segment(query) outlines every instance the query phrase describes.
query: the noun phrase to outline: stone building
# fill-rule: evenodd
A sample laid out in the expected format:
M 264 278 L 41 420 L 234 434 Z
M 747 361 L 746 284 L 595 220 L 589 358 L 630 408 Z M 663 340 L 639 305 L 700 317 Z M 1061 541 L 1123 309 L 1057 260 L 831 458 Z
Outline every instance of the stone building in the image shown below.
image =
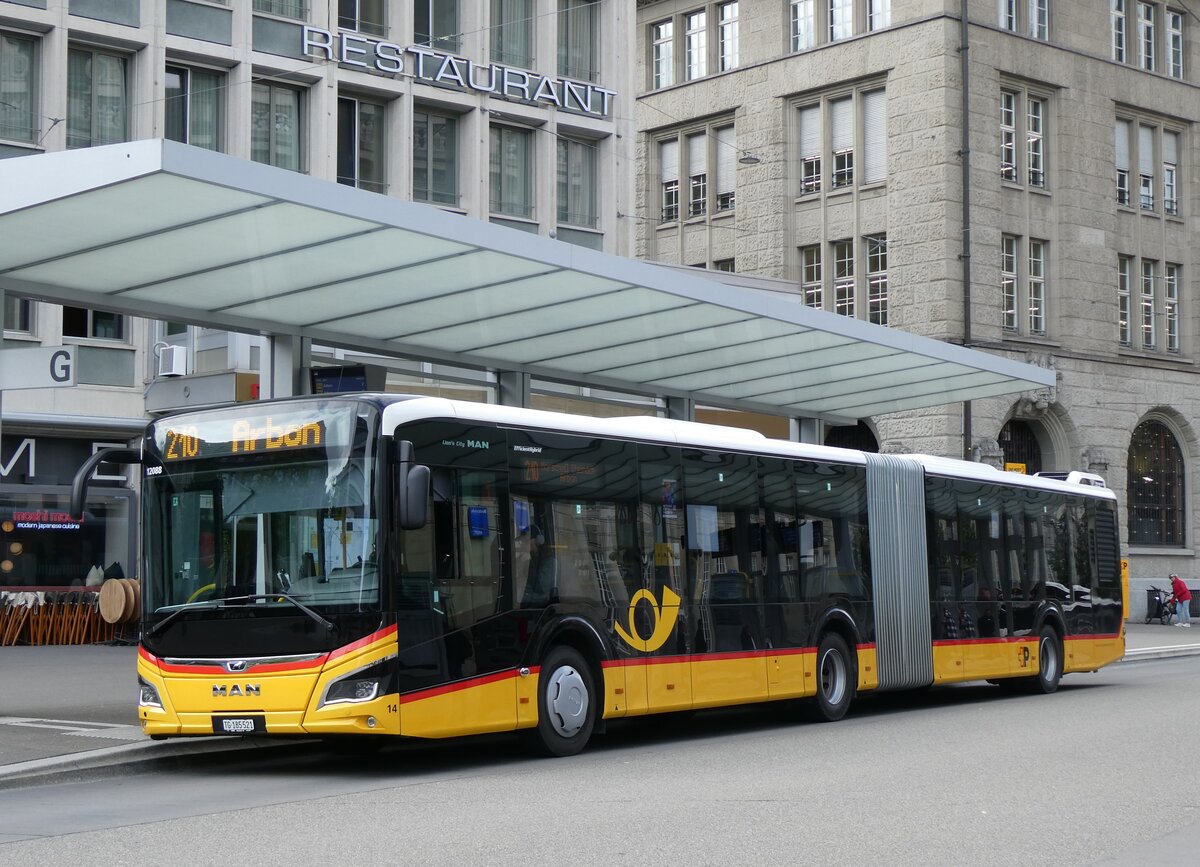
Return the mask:
M 1119 495 L 1136 612 L 1141 611 L 1141 588 L 1174 572 L 1199 583 L 1200 494 L 1195 482 L 1200 456 L 1200 383 L 1194 369 L 1197 350 L 1197 144 L 1192 125 L 1200 114 L 1200 21 L 1183 3 L 1098 0 L 638 0 L 638 254 L 654 260 L 771 278 L 798 302 L 1053 368 L 1058 385 L 1041 392 L 868 419 L 857 429 L 833 428 L 834 435 L 890 451 L 919 451 L 1021 465 L 1028 471 L 1085 470 L 1100 474 Z

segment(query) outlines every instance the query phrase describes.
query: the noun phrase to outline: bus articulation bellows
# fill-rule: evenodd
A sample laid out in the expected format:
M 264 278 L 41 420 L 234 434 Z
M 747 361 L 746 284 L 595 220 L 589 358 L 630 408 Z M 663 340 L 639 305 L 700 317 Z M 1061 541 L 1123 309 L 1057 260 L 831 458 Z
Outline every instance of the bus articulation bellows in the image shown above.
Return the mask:
M 1065 673 L 1090 671 L 1122 658 L 1124 638 L 1116 499 L 1096 478 L 1030 478 L 971 463 L 921 456 L 880 455 L 767 439 L 749 431 L 649 418 L 599 419 L 434 398 L 366 394 L 292 399 L 180 414 L 151 422 L 139 447 L 99 453 L 75 477 L 72 511 L 82 515 L 87 479 L 103 459 L 142 465 L 142 600 L 138 667 L 140 723 L 149 736 L 385 734 L 426 738 L 520 730 L 541 753 L 577 753 L 608 720 L 669 711 L 800 699 L 816 720 L 838 721 L 858 694 L 982 679 L 1049 694 Z

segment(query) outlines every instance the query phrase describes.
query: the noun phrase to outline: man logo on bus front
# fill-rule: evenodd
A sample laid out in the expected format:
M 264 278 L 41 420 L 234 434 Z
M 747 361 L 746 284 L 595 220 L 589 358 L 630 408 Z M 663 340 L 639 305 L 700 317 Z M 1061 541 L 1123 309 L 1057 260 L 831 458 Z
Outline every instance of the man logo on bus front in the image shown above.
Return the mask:
M 655 651 L 665 644 L 673 630 L 679 614 L 680 597 L 669 587 L 662 587 L 663 602 L 660 604 L 652 592 L 646 589 L 642 589 L 635 593 L 630 602 L 628 617 L 628 631 L 619 623 L 614 624 L 617 632 L 626 643 L 635 649 L 645 652 Z M 649 600 L 654 617 L 654 624 L 651 636 L 643 639 L 638 631 L 635 621 L 635 608 L 642 599 Z

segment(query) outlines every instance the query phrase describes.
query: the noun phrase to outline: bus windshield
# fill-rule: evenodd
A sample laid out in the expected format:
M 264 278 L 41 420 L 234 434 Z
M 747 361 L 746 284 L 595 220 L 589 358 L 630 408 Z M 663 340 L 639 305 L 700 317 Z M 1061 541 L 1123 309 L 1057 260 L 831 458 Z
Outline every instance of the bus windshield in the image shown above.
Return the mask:
M 377 561 L 378 515 L 373 492 L 373 456 L 366 424 L 349 405 L 334 408 L 315 404 L 309 411 L 261 419 L 229 416 L 195 425 L 177 417 L 159 423 L 149 443 L 151 455 L 162 462 L 147 461 L 144 495 L 147 564 L 146 611 L 162 615 L 189 605 L 248 604 L 293 608 L 295 600 L 312 609 L 359 610 L 378 608 L 380 583 Z M 292 431 L 293 446 L 266 449 L 267 440 L 283 442 L 285 431 Z M 312 424 L 307 443 L 298 432 Z

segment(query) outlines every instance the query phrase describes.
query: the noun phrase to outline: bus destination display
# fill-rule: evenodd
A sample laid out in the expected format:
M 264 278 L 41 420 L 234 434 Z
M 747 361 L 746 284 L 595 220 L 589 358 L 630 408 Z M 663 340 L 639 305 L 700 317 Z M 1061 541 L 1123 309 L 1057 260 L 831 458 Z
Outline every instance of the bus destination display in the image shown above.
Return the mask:
M 327 441 L 325 420 L 275 422 L 270 415 L 264 419 L 231 419 L 227 423 L 189 424 L 162 428 L 162 458 L 165 462 L 225 456 L 233 456 L 323 447 Z

